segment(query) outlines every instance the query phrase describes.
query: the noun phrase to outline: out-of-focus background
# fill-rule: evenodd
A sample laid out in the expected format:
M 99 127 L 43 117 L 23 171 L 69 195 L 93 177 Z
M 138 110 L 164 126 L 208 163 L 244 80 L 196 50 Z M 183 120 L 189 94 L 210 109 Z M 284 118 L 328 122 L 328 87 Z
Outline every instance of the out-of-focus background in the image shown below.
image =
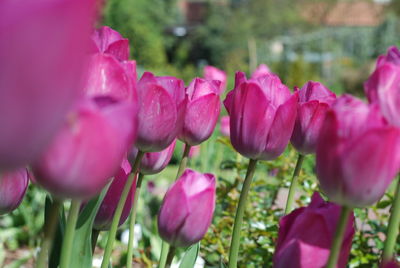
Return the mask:
M 179 76 L 187 81 L 196 76 L 201 76 L 201 70 L 204 65 L 210 64 L 227 71 L 231 79 L 235 71 L 240 70 L 250 72 L 260 63 L 265 63 L 290 87 L 303 85 L 309 79 L 323 81 L 329 88 L 338 93 L 349 92 L 360 95 L 362 91 L 362 84 L 369 74 L 377 55 L 382 54 L 388 46 L 400 43 L 400 1 L 380 0 L 234 0 L 107 0 L 101 22 L 119 31 L 130 40 L 132 57 L 137 60 L 140 68 L 153 71 L 160 75 L 166 74 Z

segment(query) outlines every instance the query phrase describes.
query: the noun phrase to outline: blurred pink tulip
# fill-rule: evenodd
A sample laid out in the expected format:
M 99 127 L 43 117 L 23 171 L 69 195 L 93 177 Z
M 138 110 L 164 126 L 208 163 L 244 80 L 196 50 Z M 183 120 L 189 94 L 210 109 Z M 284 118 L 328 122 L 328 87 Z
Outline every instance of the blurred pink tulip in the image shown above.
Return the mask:
M 124 187 L 129 175 L 131 171 L 131 167 L 128 161 L 124 159 L 121 166 L 115 176 L 100 206 L 96 216 L 94 222 L 93 228 L 97 230 L 104 231 L 110 229 L 113 217 Z M 135 179 L 128 194 L 122 213 L 119 223 L 119 226 L 125 222 L 128 217 L 133 203 L 136 184 L 136 179 Z
M 230 121 L 229 116 L 222 116 L 220 122 L 220 130 L 222 135 L 228 137 L 230 136 Z
M 22 201 L 29 183 L 29 174 L 26 168 L 22 168 L 11 172 L 4 173 L 0 175 L 0 215 L 2 215 L 10 212 L 17 208 Z
M 174 77 L 156 77 L 151 73 L 145 72 L 137 84 L 137 88 L 139 107 L 138 121 L 139 121 L 137 141 L 135 145 L 138 149 L 144 152 L 155 152 L 160 151 L 168 147 L 173 141 L 181 130 L 184 121 L 186 105 L 188 100 L 185 91 L 183 81 Z
M 395 46 L 392 46 L 388 48 L 387 53 L 386 55 L 381 55 L 378 57 L 377 64 L 377 68 L 382 65 L 386 63 L 391 63 L 399 66 L 400 64 L 400 53 L 399 49 Z
M 186 247 L 198 242 L 202 239 L 211 223 L 215 207 L 215 201 L 216 183 L 214 175 L 210 174 L 204 174 L 188 169 L 183 174 L 169 189 L 164 198 L 158 217 L 158 228 L 161 238 L 173 246 Z
M 333 93 L 322 84 L 318 82 L 309 81 L 298 91 L 299 97 L 299 101 L 297 111 L 297 115 L 293 133 L 291 138 L 291 142 L 298 152 L 302 154 L 307 154 L 314 153 L 316 149 L 316 145 L 319 133 L 324 120 L 326 112 L 330 106 L 336 99 L 336 95 Z
M 98 29 L 94 31 L 92 35 L 93 47 L 94 52 L 108 54 L 110 54 L 120 61 L 125 61 L 129 59 L 129 39 L 123 38 L 121 34 L 111 28 L 107 26 L 103 26 Z
M 227 83 L 227 76 L 225 72 L 213 66 L 207 65 L 209 66 L 205 66 L 203 70 L 203 74 L 205 79 L 210 81 L 215 80 L 220 81 L 219 92 L 218 94 L 220 95 L 225 91 Z
M 94 16 L 94 9 L 97 3 L 93 0 L 81 1 L 60 0 L 46 1 L 26 1 L 4 0 L 0 2 L 0 123 L 1 127 L 0 136 L 0 170 L 8 170 L 23 166 L 35 160 L 43 151 L 61 126 L 65 116 L 79 95 L 81 74 L 86 52 Z
M 192 146 L 190 149 L 188 156 L 190 158 L 195 158 L 200 155 L 201 147 L 200 145 L 195 145 L 197 146 Z
M 388 125 L 379 112 L 378 107 L 374 105 L 370 106 L 358 99 L 349 95 L 344 95 L 336 100 L 328 111 L 320 133 L 320 137 L 317 144 L 316 163 L 317 176 L 320 182 L 321 188 L 333 202 L 350 207 L 362 207 L 371 205 L 381 198 L 390 184 L 394 176 L 398 173 L 400 165 L 400 130 Z
M 335 234 L 336 226 L 339 220 L 341 208 L 336 204 L 324 201 L 316 191 L 313 196 L 311 202 L 308 207 L 299 208 L 280 219 L 279 228 L 278 240 L 273 260 L 273 268 L 324 268 L 328 260 L 331 245 Z M 337 267 L 342 268 L 346 267 L 354 233 L 354 216 L 352 213 L 347 225 L 339 256 Z
M 297 102 L 298 96 L 297 92 L 292 95 L 287 87 L 281 83 L 280 79 L 274 75 L 267 75 L 254 79 L 246 80 L 245 73 L 239 72 L 236 75 L 235 87 L 226 97 L 224 104 L 230 116 L 230 137 L 233 147 L 241 154 L 251 159 L 260 160 L 271 160 L 279 156 L 284 150 L 287 145 L 292 134 L 297 112 Z
M 220 99 L 218 94 L 219 82 L 215 81 L 208 81 L 203 79 L 195 78 L 188 87 L 186 91 L 189 99 L 187 103 L 186 112 L 184 118 L 184 124 L 178 138 L 184 142 L 192 146 L 197 145 L 208 139 L 211 136 L 219 117 L 220 109 Z
M 149 152 L 145 153 L 141 161 L 139 171 L 140 169 L 140 173 L 147 175 L 156 174 L 160 172 L 167 166 L 171 159 L 176 145 L 176 140 L 174 140 L 167 148 L 159 152 Z M 130 163 L 133 163 L 137 155 L 138 150 L 135 148 L 133 148 L 129 156 Z
M 64 126 L 45 153 L 34 166 L 37 182 L 54 195 L 64 198 L 74 198 L 87 199 L 99 193 L 111 177 L 115 175 L 128 149 L 132 145 L 136 131 L 135 118 L 137 110 L 133 103 L 123 102 L 119 103 L 105 97 L 82 103 L 76 110 L 70 113 Z
M 270 70 L 268 66 L 264 64 L 260 64 L 257 68 L 252 74 L 251 79 L 256 79 L 262 77 L 266 75 L 271 75 L 273 74 Z

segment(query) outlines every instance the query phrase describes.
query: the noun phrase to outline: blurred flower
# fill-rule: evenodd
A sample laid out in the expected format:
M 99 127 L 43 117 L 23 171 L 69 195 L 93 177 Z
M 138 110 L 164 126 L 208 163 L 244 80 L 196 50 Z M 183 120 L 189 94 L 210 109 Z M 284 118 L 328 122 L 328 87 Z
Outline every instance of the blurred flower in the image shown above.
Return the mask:
M 387 53 L 386 55 L 381 55 L 378 57 L 377 64 L 377 68 L 382 65 L 386 63 L 391 63 L 400 66 L 400 53 L 399 49 L 395 46 L 392 46 L 388 48 Z
M 11 172 L 4 173 L 0 175 L 0 215 L 8 213 L 12 211 L 17 208 L 22 201 L 29 183 L 29 174 L 26 168 L 22 168 Z
M 198 242 L 202 239 L 211 223 L 212 218 L 215 207 L 215 201 L 216 183 L 214 175 L 210 174 L 204 174 L 188 169 L 183 174 L 169 189 L 164 198 L 158 217 L 158 229 L 161 238 L 173 246 L 186 247 Z
M 205 79 L 210 81 L 215 80 L 220 81 L 220 83 L 218 95 L 220 95 L 225 91 L 227 83 L 227 76 L 225 72 L 213 66 L 207 65 L 209 66 L 205 66 L 203 70 L 203 74 Z
M 219 82 L 215 81 L 209 81 L 199 78 L 195 78 L 186 90 L 188 97 L 186 112 L 184 116 L 184 122 L 182 130 L 179 134 L 179 139 L 192 146 L 197 145 L 208 139 L 212 135 L 220 113 L 220 102 L 218 90 L 219 86 Z
M 229 116 L 222 116 L 220 120 L 220 130 L 222 135 L 228 137 L 230 136 L 230 121 Z
M 341 207 L 333 203 L 325 202 L 317 192 L 315 192 L 308 207 L 299 208 L 295 210 L 281 219 L 279 225 L 279 231 L 277 244 L 273 260 L 273 268 L 324 268 L 328 260 L 331 245 L 335 234 L 336 226 L 339 220 Z M 342 268 L 346 267 L 354 233 L 354 215 L 351 213 L 344 236 L 341 248 L 337 267 Z
M 155 152 L 160 151 L 168 147 L 177 136 L 182 127 L 184 119 L 187 100 L 185 93 L 184 85 L 183 81 L 174 77 L 156 77 L 151 73 L 145 72 L 137 85 L 137 89 L 139 105 L 139 110 L 138 119 L 139 121 L 137 141 L 135 145 L 138 149 L 144 152 Z
M 251 159 L 264 160 L 271 160 L 279 156 L 284 150 L 287 145 L 292 134 L 297 112 L 297 101 L 298 97 L 297 93 L 292 95 L 287 87 L 281 83 L 280 79 L 274 75 L 267 75 L 254 79 L 247 80 L 243 72 L 236 73 L 235 89 L 229 92 L 224 102 L 224 104 L 230 116 L 230 137 L 233 147 L 241 154 Z
M 93 44 L 92 46 L 93 52 L 98 53 L 110 54 L 116 58 L 120 61 L 125 61 L 129 59 L 129 41 L 127 38 L 123 38 L 121 34 L 111 28 L 107 26 L 103 26 L 93 32 L 91 41 L 92 40 Z
M 136 106 L 132 103 L 123 102 L 119 103 L 103 97 L 85 101 L 80 104 L 75 111 L 71 112 L 63 127 L 45 153 L 34 166 L 37 182 L 53 194 L 62 197 L 87 199 L 99 193 L 112 176 L 116 174 L 127 151 L 133 142 L 136 130 L 135 122 Z
M 391 262 L 387 262 L 383 264 L 382 263 L 380 267 L 383 268 L 400 268 L 400 264 L 398 262 L 394 261 L 389 261 Z
M 273 74 L 270 70 L 268 66 L 264 64 L 260 64 L 257 68 L 252 74 L 251 79 L 257 79 L 266 75 L 271 75 Z
M 143 234 L 141 225 L 139 224 L 135 224 L 134 229 L 134 234 L 133 247 L 136 248 L 138 247 L 139 242 L 142 238 Z M 123 231 L 121 235 L 121 242 L 126 245 L 128 245 L 129 241 L 129 229 L 127 229 Z
M 200 151 L 201 149 L 200 145 L 195 145 L 197 146 L 192 146 L 190 149 L 188 157 L 190 158 L 194 158 L 200 155 Z
M 317 146 L 316 161 L 317 176 L 320 182 L 321 188 L 333 202 L 350 207 L 364 207 L 372 204 L 380 199 L 399 170 L 400 160 L 400 130 L 388 125 L 379 112 L 378 107 L 374 105 L 370 106 L 358 99 L 349 95 L 345 95 L 337 99 L 327 113 L 326 118 L 321 130 Z
M 40 155 L 61 126 L 63 118 L 78 96 L 80 89 L 80 82 L 84 60 L 84 53 L 86 52 L 92 23 L 94 18 L 94 9 L 97 3 L 93 0 L 81 1 L 60 0 L 46 1 L 7 1 L 0 1 L 0 127 L 0 170 L 9 170 L 29 164 Z
M 176 140 L 174 140 L 167 148 L 159 152 L 149 152 L 145 153 L 141 161 L 139 171 L 140 169 L 140 173 L 147 175 L 152 174 L 156 174 L 160 172 L 167 166 L 171 159 L 176 145 Z M 134 163 L 136 157 L 138 152 L 137 148 L 134 147 L 129 155 L 129 162 Z
M 336 99 L 336 95 L 333 93 L 322 84 L 318 82 L 309 81 L 298 91 L 299 97 L 296 120 L 291 140 L 292 145 L 294 146 L 299 153 L 304 154 L 314 153 L 316 149 L 316 145 L 319 133 L 324 120 L 326 112 L 330 106 Z

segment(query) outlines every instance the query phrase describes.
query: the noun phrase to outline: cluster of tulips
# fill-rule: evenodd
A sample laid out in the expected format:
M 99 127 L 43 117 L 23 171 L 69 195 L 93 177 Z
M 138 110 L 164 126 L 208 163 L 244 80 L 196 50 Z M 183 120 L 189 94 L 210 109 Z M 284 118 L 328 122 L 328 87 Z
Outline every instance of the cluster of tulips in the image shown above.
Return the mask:
M 204 67 L 204 78 L 195 78 L 186 88 L 183 81 L 174 77 L 158 77 L 146 71 L 137 82 L 136 63 L 129 59 L 129 41 L 108 26 L 92 30 L 96 11 L 96 0 L 19 1 L 5 0 L 0 5 L 0 130 L 0 213 L 5 214 L 18 207 L 30 181 L 43 187 L 51 197 L 51 206 L 47 214 L 41 248 L 37 258 L 36 267 L 46 267 L 63 201 L 72 200 L 63 235 L 59 268 L 78 267 L 72 253 L 80 215 L 88 210 L 95 216 L 84 219 L 91 229 L 109 232 L 101 268 L 108 268 L 118 227 L 130 216 L 130 232 L 126 267 L 132 267 L 133 237 L 139 193 L 145 174 L 157 174 L 169 164 L 177 139 L 184 143 L 184 150 L 175 181 L 166 193 L 158 214 L 158 232 L 164 242 L 159 267 L 170 267 L 176 247 L 189 247 L 202 239 L 211 223 L 216 201 L 216 177 L 212 174 L 204 174 L 186 168 L 190 149 L 211 137 L 220 116 L 221 98 L 226 86 L 226 73 L 211 66 Z M 244 72 L 236 72 L 234 89 L 227 94 L 224 105 L 230 117 L 221 117 L 221 131 L 228 136 L 237 152 L 250 159 L 234 221 L 228 267 L 236 268 L 240 244 L 240 234 L 247 197 L 258 160 L 271 161 L 281 155 L 290 141 L 299 154 L 288 196 L 285 213 L 279 224 L 279 235 L 274 256 L 274 267 L 346 267 L 354 230 L 353 208 L 371 206 L 383 196 L 400 168 L 400 51 L 392 46 L 386 54 L 379 57 L 374 71 L 364 85 L 368 103 L 349 95 L 337 97 L 321 83 L 310 81 L 293 93 L 263 64 L 247 79 Z M 316 192 L 309 206 L 292 210 L 297 179 L 304 156 L 316 153 L 316 171 L 321 189 L 330 202 L 326 201 Z M 400 222 L 400 186 L 397 184 L 381 265 L 387 267 L 396 267 L 394 249 Z M 95 243 L 85 245 L 91 255 L 96 242 L 95 232 L 88 232 L 88 238 Z M 82 261 L 81 267 L 91 267 Z

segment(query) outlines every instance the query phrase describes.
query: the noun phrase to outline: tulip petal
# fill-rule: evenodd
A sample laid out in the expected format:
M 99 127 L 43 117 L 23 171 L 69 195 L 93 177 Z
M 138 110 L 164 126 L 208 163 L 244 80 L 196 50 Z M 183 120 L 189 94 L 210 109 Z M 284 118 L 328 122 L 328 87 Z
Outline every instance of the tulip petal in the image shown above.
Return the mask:
M 0 175 L 0 215 L 8 213 L 17 208 L 22 201 L 29 183 L 29 175 L 26 169 L 22 168 L 11 172 L 4 173 Z
M 107 53 L 112 55 L 118 59 L 120 61 L 128 60 L 129 58 L 129 40 L 127 39 L 122 39 L 110 44 L 106 50 L 104 50 L 104 53 Z
M 197 145 L 206 140 L 210 137 L 214 129 L 218 119 L 220 111 L 220 105 L 219 96 L 213 93 L 201 97 L 189 103 L 187 107 L 182 131 L 180 137 L 183 141 L 192 146 Z
M 261 155 L 260 154 L 260 159 L 266 160 L 270 160 L 274 159 L 283 153 L 289 141 L 292 134 L 296 117 L 297 111 L 297 103 L 298 97 L 296 92 L 282 105 L 278 108 L 275 114 L 272 125 L 267 138 L 265 148 Z

